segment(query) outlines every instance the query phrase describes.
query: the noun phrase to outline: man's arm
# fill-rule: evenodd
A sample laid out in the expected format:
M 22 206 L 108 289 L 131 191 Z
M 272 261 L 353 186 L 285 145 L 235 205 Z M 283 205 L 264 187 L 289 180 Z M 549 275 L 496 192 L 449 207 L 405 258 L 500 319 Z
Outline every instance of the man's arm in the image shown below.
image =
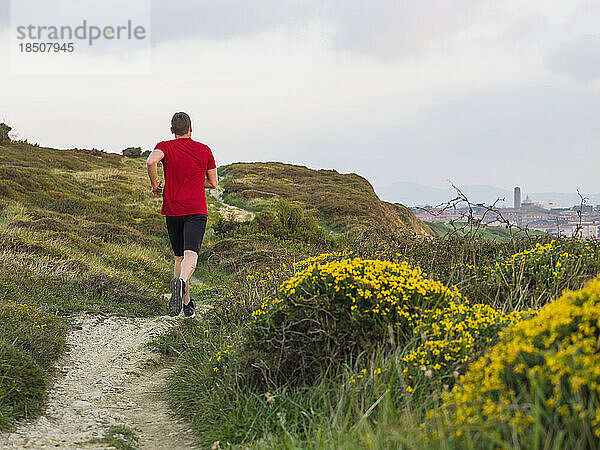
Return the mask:
M 158 164 L 164 157 L 164 153 L 158 149 L 154 149 L 148 157 L 146 162 L 147 166 L 147 170 L 151 185 L 153 193 L 157 195 L 162 194 L 162 189 L 161 182 L 158 178 Z
M 207 170 L 206 177 L 204 184 L 204 187 L 207 188 L 213 189 L 217 187 L 218 185 L 217 169 L 215 168 L 216 169 L 211 169 Z

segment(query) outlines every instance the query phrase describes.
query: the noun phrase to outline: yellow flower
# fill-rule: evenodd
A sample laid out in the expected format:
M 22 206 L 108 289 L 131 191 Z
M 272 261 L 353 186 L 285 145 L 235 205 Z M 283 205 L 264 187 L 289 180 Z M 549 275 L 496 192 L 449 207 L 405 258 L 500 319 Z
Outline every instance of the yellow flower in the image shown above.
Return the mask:
M 576 413 L 579 420 L 588 421 L 595 434 L 600 430 L 600 388 L 600 354 L 597 350 L 600 325 L 600 278 L 596 278 L 579 291 L 565 291 L 559 299 L 543 307 L 536 316 L 513 324 L 500 334 L 499 343 L 473 364 L 452 391 L 442 393 L 444 411 L 451 411 L 450 420 L 458 425 L 472 423 L 511 423 L 519 434 L 528 429 L 535 420 L 531 405 L 532 392 L 542 385 L 549 388 L 545 399 L 536 407 L 545 409 L 543 414 L 549 416 L 551 421 L 562 426 Z M 582 413 L 584 406 L 579 403 L 582 397 L 595 408 L 595 419 Z

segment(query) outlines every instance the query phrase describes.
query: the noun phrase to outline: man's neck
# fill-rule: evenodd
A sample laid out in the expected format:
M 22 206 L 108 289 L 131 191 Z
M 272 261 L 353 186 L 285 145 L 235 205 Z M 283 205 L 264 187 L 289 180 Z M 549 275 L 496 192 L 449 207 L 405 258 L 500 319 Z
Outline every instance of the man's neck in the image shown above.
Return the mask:
M 175 139 L 190 138 L 191 138 L 191 133 L 188 133 L 184 135 L 175 135 Z

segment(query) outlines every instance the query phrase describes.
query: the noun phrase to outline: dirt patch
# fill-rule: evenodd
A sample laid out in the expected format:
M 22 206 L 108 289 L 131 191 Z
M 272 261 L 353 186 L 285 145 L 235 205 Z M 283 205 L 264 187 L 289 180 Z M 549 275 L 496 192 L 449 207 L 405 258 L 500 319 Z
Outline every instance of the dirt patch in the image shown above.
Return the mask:
M 234 220 L 239 222 L 250 221 L 255 217 L 255 213 L 227 204 L 223 204 L 219 210 L 219 214 L 224 218 L 228 220 Z
M 219 185 L 217 188 L 209 190 L 210 195 L 214 197 L 218 201 L 221 203 L 219 210 L 219 214 L 225 219 L 229 220 L 233 220 L 241 222 L 248 221 L 252 220 L 255 216 L 253 212 L 245 210 L 244 209 L 223 203 L 223 187 Z
M 85 314 L 77 317 L 75 329 L 68 337 L 69 351 L 59 365 L 60 374 L 49 392 L 49 398 L 45 414 L 35 421 L 22 423 L 12 432 L 0 435 L 0 448 L 16 449 L 29 448 L 62 448 L 66 449 L 93 448 L 106 448 L 105 444 L 93 443 L 93 438 L 102 438 L 110 425 L 124 425 L 134 430 L 139 438 L 139 449 L 186 449 L 195 448 L 191 432 L 183 421 L 172 416 L 166 402 L 166 383 L 173 363 L 144 346 L 183 319 L 170 317 L 142 318 L 106 317 Z

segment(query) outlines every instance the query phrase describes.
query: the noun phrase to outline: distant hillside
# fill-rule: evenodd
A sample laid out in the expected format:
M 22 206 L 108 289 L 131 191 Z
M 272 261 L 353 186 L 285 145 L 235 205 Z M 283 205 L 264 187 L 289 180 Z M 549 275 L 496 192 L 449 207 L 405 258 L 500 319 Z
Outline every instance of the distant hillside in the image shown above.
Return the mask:
M 396 182 L 389 185 L 375 188 L 377 192 L 383 200 L 401 203 L 409 206 L 424 205 L 438 205 L 456 197 L 456 192 L 450 185 L 446 188 L 438 188 L 407 182 Z M 474 203 L 485 203 L 490 204 L 500 198 L 504 198 L 505 202 L 498 202 L 499 207 L 513 207 L 513 194 L 511 190 L 485 185 L 472 185 L 468 186 L 458 185 L 462 192 Z M 522 200 L 529 196 L 532 201 L 544 204 L 551 202 L 557 207 L 568 207 L 580 204 L 580 198 L 576 191 L 571 193 L 549 192 L 529 192 L 522 186 Z M 600 194 L 581 193 L 589 198 L 587 204 L 592 205 L 600 204 Z
M 502 226 L 483 226 L 478 230 L 477 235 L 482 237 L 489 241 L 500 242 L 509 242 L 513 237 L 510 230 Z M 446 237 L 455 233 L 461 236 L 467 235 L 471 229 L 463 223 L 456 223 L 456 231 L 451 225 L 441 222 L 426 222 L 429 227 L 435 232 L 438 237 Z M 524 232 L 514 230 L 514 237 L 519 238 L 528 236 Z M 527 234 L 530 236 L 544 236 L 545 233 L 538 231 L 531 231 Z
M 389 201 L 400 202 L 409 206 L 422 205 L 436 205 L 441 204 L 455 198 L 457 194 L 450 184 L 445 188 L 437 188 L 414 183 L 402 182 L 397 182 L 386 186 L 378 187 L 377 191 L 383 200 Z M 483 202 L 491 204 L 498 198 L 504 198 L 506 201 L 499 206 L 512 206 L 512 193 L 507 190 L 485 185 L 476 185 L 472 186 L 459 186 L 462 192 L 473 202 Z
M 249 209 L 258 210 L 267 207 L 279 199 L 297 202 L 307 211 L 332 230 L 345 231 L 358 225 L 383 228 L 390 230 L 409 230 L 421 235 L 433 235 L 428 226 L 415 217 L 412 211 L 402 205 L 381 201 L 368 181 L 357 174 L 341 174 L 334 170 L 316 170 L 305 167 L 277 162 L 263 162 L 259 163 L 235 163 L 219 168 L 219 174 L 223 177 L 221 182 L 224 189 L 224 201 Z

